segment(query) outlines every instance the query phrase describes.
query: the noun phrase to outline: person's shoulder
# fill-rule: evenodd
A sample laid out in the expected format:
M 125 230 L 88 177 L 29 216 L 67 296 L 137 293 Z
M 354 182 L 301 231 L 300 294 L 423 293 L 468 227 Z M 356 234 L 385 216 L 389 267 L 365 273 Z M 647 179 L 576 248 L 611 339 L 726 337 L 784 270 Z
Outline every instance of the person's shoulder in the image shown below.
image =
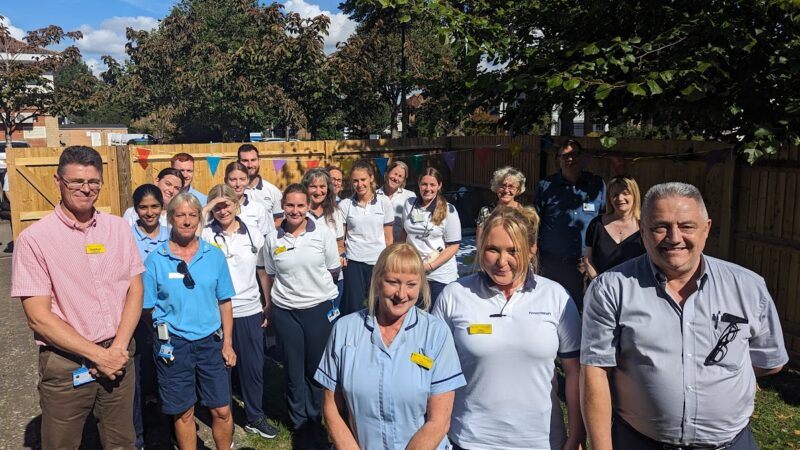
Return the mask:
M 225 256 L 222 250 L 218 247 L 203 239 L 199 239 L 198 242 L 199 246 L 198 251 L 200 251 L 212 258 L 225 260 Z
M 534 274 L 535 288 L 529 291 L 528 291 L 532 296 L 538 298 L 546 295 L 555 298 L 569 298 L 569 293 L 561 284 L 551 279 L 538 274 Z
M 645 279 L 649 280 L 653 279 L 651 263 L 646 253 L 626 261 L 598 275 L 595 279 L 596 282 L 607 286 L 612 286 L 631 279 L 637 280 L 637 283 Z
M 588 228 L 591 228 L 597 226 L 604 226 L 603 223 L 603 214 L 600 214 L 596 216 L 589 222 Z
M 407 198 L 414 199 L 418 196 L 416 194 L 413 190 L 406 188 L 404 188 L 404 192 Z
M 420 323 L 426 325 L 420 329 L 430 331 L 432 330 L 436 333 L 449 333 L 450 331 L 449 327 L 444 320 L 439 317 L 432 314 L 431 313 L 419 308 L 417 308 L 418 319 Z
M 122 217 L 109 213 L 98 211 L 96 218 L 98 221 L 102 221 L 106 225 L 111 227 L 120 228 L 131 229 L 131 224 L 126 220 Z
M 334 325 L 334 331 L 336 335 L 340 337 L 361 332 L 361 330 L 365 328 L 364 324 L 367 319 L 368 313 L 367 308 L 348 314 L 339 318 Z
M 457 211 L 456 207 L 452 204 L 448 202 L 447 203 L 448 213 L 456 213 Z
M 712 274 L 718 274 L 724 277 L 740 284 L 745 285 L 756 283 L 764 283 L 763 277 L 757 273 L 738 264 L 728 261 L 709 256 L 704 254 L 703 257 L 706 264 L 706 271 Z

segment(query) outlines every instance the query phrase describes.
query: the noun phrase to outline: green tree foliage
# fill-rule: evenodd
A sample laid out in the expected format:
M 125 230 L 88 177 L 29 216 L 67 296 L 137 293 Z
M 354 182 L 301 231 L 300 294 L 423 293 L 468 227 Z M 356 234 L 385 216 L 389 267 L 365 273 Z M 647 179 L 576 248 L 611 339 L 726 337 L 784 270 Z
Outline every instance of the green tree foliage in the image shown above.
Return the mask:
M 80 39 L 82 35 L 79 31 L 67 32 L 55 25 L 29 32 L 23 42 L 12 38 L 7 27 L 0 22 L 0 124 L 4 129 L 6 142 L 11 143 L 13 133 L 21 127 L 23 122 L 50 113 L 67 112 L 80 107 L 77 102 L 64 102 L 57 104 L 57 98 L 53 88 L 52 74 L 63 66 L 80 60 L 80 52 L 75 46 L 69 46 L 59 52 L 45 50 L 48 46 L 57 44 L 64 40 Z M 83 87 L 76 84 L 73 88 L 76 92 L 82 91 Z
M 673 129 L 676 133 L 731 142 L 752 161 L 765 154 L 773 153 L 780 144 L 797 140 L 800 129 L 800 89 L 800 13 L 796 0 L 732 0 L 700 2 L 686 0 L 597 2 L 588 0 L 474 0 L 459 2 L 447 0 L 354 0 L 363 8 L 369 6 L 426 15 L 443 23 L 442 33 L 456 38 L 471 54 L 483 56 L 498 69 L 485 72 L 468 81 L 482 97 L 508 103 L 507 125 L 523 129 L 556 104 L 566 111 L 576 108 L 595 111 L 613 124 L 632 122 Z
M 135 118 L 151 117 L 146 123 L 164 123 L 166 130 L 169 120 L 174 125 L 175 139 L 181 141 L 242 140 L 248 131 L 265 129 L 281 122 L 295 128 L 313 127 L 321 121 L 312 105 L 324 112 L 331 97 L 324 56 L 322 38 L 327 32 L 329 21 L 325 16 L 306 20 L 294 13 L 285 13 L 279 4 L 263 6 L 256 0 L 182 0 L 153 32 L 128 30 L 126 51 L 130 59 L 119 74 L 107 73 L 109 80 L 116 80 L 120 99 L 131 111 Z

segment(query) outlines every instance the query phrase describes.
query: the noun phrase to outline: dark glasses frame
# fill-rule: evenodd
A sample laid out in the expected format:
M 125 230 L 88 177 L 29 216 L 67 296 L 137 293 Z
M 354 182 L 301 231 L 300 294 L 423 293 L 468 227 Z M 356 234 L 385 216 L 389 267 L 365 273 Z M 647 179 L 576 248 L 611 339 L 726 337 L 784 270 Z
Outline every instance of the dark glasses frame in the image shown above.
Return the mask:
M 192 277 L 189 271 L 188 266 L 183 260 L 178 263 L 177 269 L 178 273 L 183 274 L 183 283 L 186 288 L 191 289 L 195 288 L 195 282 Z

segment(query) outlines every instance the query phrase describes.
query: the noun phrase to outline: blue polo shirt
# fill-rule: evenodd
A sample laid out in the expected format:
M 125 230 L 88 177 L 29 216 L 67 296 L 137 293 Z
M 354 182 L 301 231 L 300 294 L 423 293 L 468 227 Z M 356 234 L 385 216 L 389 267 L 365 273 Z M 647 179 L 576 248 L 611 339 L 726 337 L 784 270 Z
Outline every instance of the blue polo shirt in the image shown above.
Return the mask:
M 132 226 L 134 240 L 139 251 L 142 261 L 145 261 L 148 255 L 162 244 L 169 240 L 170 232 L 168 227 L 161 225 L 159 227 L 159 234 L 154 238 L 152 238 L 140 230 L 135 222 Z
M 314 379 L 329 390 L 343 392 L 350 414 L 350 427 L 354 432 L 361 449 L 405 449 L 412 436 L 424 425 L 428 399 L 432 395 L 452 391 L 466 384 L 450 331 L 443 321 L 415 307 L 408 312 L 399 333 L 388 349 L 384 344 L 375 319 L 364 310 L 343 317 L 335 324 Z M 429 370 L 410 361 L 414 352 L 424 354 L 433 360 L 433 365 Z M 446 436 L 437 448 L 447 449 L 448 441 Z
M 538 248 L 542 259 L 559 262 L 563 264 L 577 265 L 579 258 L 583 256 L 585 248 L 585 233 L 590 222 L 604 210 L 606 186 L 602 178 L 589 172 L 582 172 L 577 184 L 570 184 L 559 172 L 543 179 L 538 182 L 535 190 L 534 205 L 540 217 Z
M 152 309 L 153 323 L 164 322 L 168 324 L 169 332 L 191 341 L 206 337 L 218 330 L 221 326 L 219 303 L 229 300 L 236 294 L 223 252 L 206 241 L 199 240 L 199 249 L 188 265 L 189 272 L 195 282 L 195 287 L 191 290 L 184 285 L 182 275 L 178 273 L 177 267 L 181 260 L 171 253 L 168 242 L 163 244 L 154 251 L 145 263 L 144 284 L 144 309 Z

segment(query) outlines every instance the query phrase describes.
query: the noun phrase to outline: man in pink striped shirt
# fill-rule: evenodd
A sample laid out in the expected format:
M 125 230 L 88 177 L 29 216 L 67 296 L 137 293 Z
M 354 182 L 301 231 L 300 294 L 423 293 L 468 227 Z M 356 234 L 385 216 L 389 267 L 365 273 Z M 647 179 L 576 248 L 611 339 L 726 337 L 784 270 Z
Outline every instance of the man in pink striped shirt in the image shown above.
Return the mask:
M 94 207 L 102 184 L 102 159 L 92 147 L 73 146 L 65 149 L 60 157 L 55 181 L 62 199 L 53 212 L 22 232 L 16 242 L 13 257 L 12 287 L 11 296 L 20 298 L 31 329 L 39 346 L 39 390 L 42 413 L 42 449 L 79 448 L 86 416 L 94 408 L 103 448 L 133 449 L 135 436 L 132 419 L 132 408 L 135 380 L 131 356 L 133 352 L 132 334 L 141 314 L 143 290 L 141 276 L 144 268 L 129 227 L 123 219 L 97 211 Z

